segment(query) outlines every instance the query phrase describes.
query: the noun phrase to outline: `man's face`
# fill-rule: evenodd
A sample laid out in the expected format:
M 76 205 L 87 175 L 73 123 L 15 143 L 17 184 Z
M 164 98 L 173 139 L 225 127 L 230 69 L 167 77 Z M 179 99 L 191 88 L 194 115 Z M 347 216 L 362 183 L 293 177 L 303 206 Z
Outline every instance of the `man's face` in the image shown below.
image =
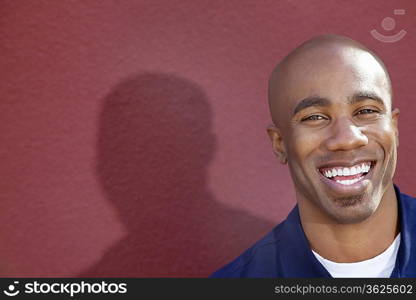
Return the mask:
M 358 49 L 340 48 L 312 52 L 290 63 L 286 68 L 279 98 L 278 126 L 282 139 L 280 147 L 286 154 L 292 178 L 294 182 L 299 201 L 305 201 L 308 207 L 340 223 L 353 223 L 363 221 L 375 212 L 388 186 L 392 184 L 392 177 L 395 171 L 397 151 L 397 125 L 398 111 L 391 111 L 391 96 L 386 75 L 376 60 L 367 52 Z

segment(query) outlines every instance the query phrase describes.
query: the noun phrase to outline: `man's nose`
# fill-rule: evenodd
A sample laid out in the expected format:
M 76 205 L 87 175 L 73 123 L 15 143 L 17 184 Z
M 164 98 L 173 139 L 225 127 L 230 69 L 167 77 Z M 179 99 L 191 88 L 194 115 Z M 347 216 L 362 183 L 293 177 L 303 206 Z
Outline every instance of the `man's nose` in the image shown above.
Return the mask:
M 362 132 L 362 128 L 355 125 L 352 121 L 347 118 L 341 118 L 335 121 L 331 129 L 331 134 L 327 139 L 325 143 L 328 150 L 333 151 L 343 151 L 350 150 L 364 146 L 368 144 L 368 137 Z

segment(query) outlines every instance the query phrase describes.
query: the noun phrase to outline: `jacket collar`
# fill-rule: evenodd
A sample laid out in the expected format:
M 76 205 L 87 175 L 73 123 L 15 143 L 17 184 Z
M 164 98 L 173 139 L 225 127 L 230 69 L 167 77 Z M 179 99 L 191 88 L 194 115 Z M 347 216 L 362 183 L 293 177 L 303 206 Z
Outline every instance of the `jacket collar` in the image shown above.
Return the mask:
M 394 186 L 396 194 L 398 200 L 400 229 L 401 235 L 400 245 L 397 256 L 395 267 L 390 277 L 415 277 L 416 275 L 415 241 L 414 236 L 416 228 L 416 199 L 413 198 L 405 194 L 402 194 L 397 186 Z
M 279 257 L 277 260 L 281 262 L 283 277 L 331 277 L 327 270 L 323 267 L 315 257 L 312 252 L 302 227 L 299 214 L 298 205 L 296 205 L 290 213 L 285 221 L 282 231 L 281 240 L 285 242 Z

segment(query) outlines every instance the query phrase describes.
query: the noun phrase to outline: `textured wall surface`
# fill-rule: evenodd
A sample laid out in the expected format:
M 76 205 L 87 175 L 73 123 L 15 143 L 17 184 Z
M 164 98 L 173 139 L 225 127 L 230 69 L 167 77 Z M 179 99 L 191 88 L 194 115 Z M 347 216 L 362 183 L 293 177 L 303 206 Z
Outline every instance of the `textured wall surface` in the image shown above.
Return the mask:
M 289 171 L 279 164 L 273 155 L 266 131 L 270 121 L 266 99 L 267 78 L 275 63 L 298 44 L 315 35 L 325 33 L 344 34 L 358 40 L 377 52 L 387 64 L 393 81 L 396 105 L 401 109 L 399 163 L 395 180 L 405 193 L 416 195 L 416 188 L 412 176 L 416 163 L 412 154 L 416 152 L 414 84 L 416 73 L 416 1 L 294 1 L 158 1 L 3 1 L 0 8 L 0 276 L 206 276 L 244 250 L 284 218 L 295 202 Z M 404 28 L 408 34 L 397 43 L 383 43 L 369 35 L 372 28 L 389 35 Z M 396 20 L 396 28 L 388 33 L 380 24 L 386 16 Z M 406 9 L 406 15 L 393 15 L 393 9 Z

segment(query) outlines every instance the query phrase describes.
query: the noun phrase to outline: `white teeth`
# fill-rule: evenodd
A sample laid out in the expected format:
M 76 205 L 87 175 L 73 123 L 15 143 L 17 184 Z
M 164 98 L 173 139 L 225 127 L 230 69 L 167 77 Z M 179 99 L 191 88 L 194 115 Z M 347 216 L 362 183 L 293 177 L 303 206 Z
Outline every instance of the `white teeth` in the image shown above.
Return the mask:
M 341 167 L 337 167 L 330 169 L 328 169 L 323 172 L 324 176 L 329 178 L 337 176 L 349 176 L 369 172 L 372 163 L 368 162 L 364 163 L 350 167 L 345 167 L 339 168 Z
M 356 179 L 348 180 L 336 180 L 337 182 L 342 184 L 345 185 L 351 185 L 359 181 L 360 180 L 362 179 L 360 178 L 354 178 Z
M 350 169 L 348 168 L 344 168 L 343 171 L 343 176 L 349 176 L 350 174 Z

